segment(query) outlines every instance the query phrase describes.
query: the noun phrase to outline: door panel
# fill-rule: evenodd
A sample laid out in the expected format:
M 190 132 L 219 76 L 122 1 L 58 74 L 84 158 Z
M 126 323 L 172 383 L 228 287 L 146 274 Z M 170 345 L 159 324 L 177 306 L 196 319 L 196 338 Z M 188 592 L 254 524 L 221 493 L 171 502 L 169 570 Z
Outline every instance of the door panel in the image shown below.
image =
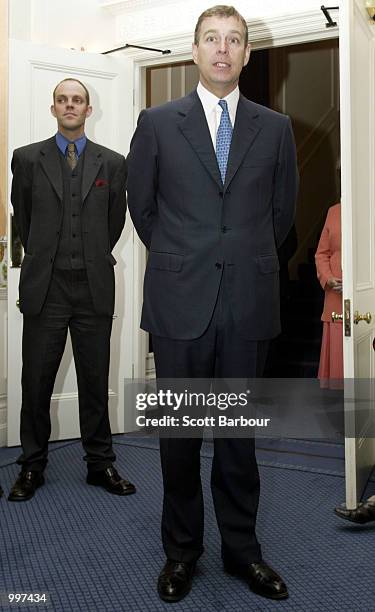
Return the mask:
M 374 89 L 375 69 L 375 28 L 371 23 L 361 0 L 349 0 L 340 6 L 340 71 L 342 178 L 342 245 L 344 298 L 351 300 L 351 335 L 344 338 L 344 347 L 346 454 L 346 503 L 349 508 L 355 508 L 360 498 L 372 467 L 375 462 L 375 449 L 374 438 L 365 435 L 373 428 L 374 417 L 373 386 L 375 367 L 372 346 L 375 328 L 375 218 L 375 187 L 374 178 L 375 156 L 375 130 L 374 119 L 375 97 Z M 362 321 L 357 325 L 352 323 L 355 310 L 362 314 L 369 311 L 373 314 L 371 324 Z M 362 400 L 365 396 L 365 408 Z

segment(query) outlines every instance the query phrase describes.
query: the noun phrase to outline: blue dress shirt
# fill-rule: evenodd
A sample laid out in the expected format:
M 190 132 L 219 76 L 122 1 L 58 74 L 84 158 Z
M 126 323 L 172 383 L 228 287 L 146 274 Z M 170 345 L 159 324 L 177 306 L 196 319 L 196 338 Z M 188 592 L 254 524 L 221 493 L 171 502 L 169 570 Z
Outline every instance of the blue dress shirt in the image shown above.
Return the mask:
M 74 141 L 70 141 L 58 131 L 56 134 L 56 142 L 58 147 L 63 155 L 65 156 L 66 154 L 67 145 L 71 142 L 74 142 L 78 158 L 79 158 L 83 151 L 87 143 L 87 139 L 86 135 L 84 135 L 78 139 Z

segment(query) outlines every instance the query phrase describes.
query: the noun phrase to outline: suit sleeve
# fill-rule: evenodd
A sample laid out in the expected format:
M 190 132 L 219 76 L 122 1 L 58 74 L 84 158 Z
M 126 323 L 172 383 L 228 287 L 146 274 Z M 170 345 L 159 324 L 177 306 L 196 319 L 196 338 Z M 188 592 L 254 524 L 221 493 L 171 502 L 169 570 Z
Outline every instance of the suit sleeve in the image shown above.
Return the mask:
M 315 256 L 315 258 L 318 280 L 324 290 L 329 279 L 335 276 L 332 271 L 330 264 L 331 255 L 332 255 L 330 247 L 330 211 L 328 211 L 327 218 L 324 226 L 322 232 Z
M 31 220 L 32 198 L 32 182 L 31 177 L 27 170 L 26 166 L 19 151 L 14 151 L 11 164 L 11 168 L 13 175 L 11 191 L 11 201 L 13 208 L 15 221 L 20 235 L 21 241 L 26 252 Z
M 128 202 L 130 214 L 137 232 L 140 238 L 147 248 L 150 248 L 152 232 L 157 213 L 157 203 L 156 199 L 157 187 L 157 144 L 155 132 L 149 115 L 146 111 L 142 111 L 139 117 L 137 128 L 131 142 L 129 155 L 127 160 L 129 172 L 128 185 Z
M 113 249 L 119 238 L 124 227 L 126 215 L 126 193 L 127 167 L 125 159 L 123 155 L 111 183 L 110 192 L 109 215 L 108 221 L 109 225 L 110 248 Z
M 273 205 L 274 225 L 276 244 L 278 248 L 282 245 L 288 234 L 293 224 L 295 213 L 299 182 L 295 141 L 289 116 L 285 123 L 283 132 L 280 143 L 279 154 L 274 181 Z

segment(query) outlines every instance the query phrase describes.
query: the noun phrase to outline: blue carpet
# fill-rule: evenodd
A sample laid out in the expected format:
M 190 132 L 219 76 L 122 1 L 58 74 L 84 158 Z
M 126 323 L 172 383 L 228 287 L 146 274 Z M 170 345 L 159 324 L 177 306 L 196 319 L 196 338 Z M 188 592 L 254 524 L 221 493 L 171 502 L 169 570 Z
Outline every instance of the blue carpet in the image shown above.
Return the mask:
M 161 603 L 156 593 L 156 579 L 164 559 L 159 537 L 162 490 L 159 460 L 156 440 L 118 436 L 116 440 L 117 468 L 139 487 L 136 495 L 122 498 L 85 484 L 85 466 L 81 459 L 83 453 L 79 442 L 52 445 L 46 483 L 29 502 L 18 504 L 0 500 L 0 590 L 1 610 L 14 610 L 15 606 L 5 605 L 4 594 L 11 592 L 47 592 L 50 601 L 49 605 L 22 606 L 22 610 L 93 611 L 115 611 L 154 612 L 166 610 L 180 612 L 248 611 L 265 612 L 276 610 L 298 612 L 369 612 L 374 610 L 375 594 L 373 562 L 374 529 L 371 525 L 363 527 L 343 523 L 333 515 L 332 508 L 345 497 L 342 468 L 342 447 L 328 444 L 324 451 L 328 464 L 317 465 L 318 445 L 292 443 L 292 452 L 288 454 L 286 442 L 262 444 L 259 453 L 262 489 L 257 531 L 265 559 L 282 573 L 289 587 L 290 597 L 286 602 L 274 602 L 260 598 L 251 593 L 243 582 L 223 573 L 220 558 L 220 541 L 209 490 L 211 445 L 206 442 L 202 452 L 202 476 L 206 506 L 205 552 L 200 561 L 191 593 L 181 602 L 173 605 Z M 18 467 L 11 462 L 17 454 L 16 449 L 1 449 L 0 454 L 0 482 L 7 493 L 18 472 Z

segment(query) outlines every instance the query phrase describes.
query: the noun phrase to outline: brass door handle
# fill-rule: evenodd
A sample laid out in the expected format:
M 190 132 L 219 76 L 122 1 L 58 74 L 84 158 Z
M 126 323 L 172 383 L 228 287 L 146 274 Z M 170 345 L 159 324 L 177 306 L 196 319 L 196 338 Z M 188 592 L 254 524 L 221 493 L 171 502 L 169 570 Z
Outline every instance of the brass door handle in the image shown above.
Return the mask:
M 353 320 L 354 324 L 358 324 L 361 321 L 366 321 L 367 324 L 370 324 L 372 320 L 372 316 L 370 312 L 365 313 L 364 315 L 360 315 L 358 311 L 355 311 Z
M 18 298 L 16 301 L 16 306 L 19 310 L 20 308 L 20 302 Z
M 332 322 L 334 323 L 338 321 L 343 321 L 343 315 L 341 314 L 337 314 L 336 312 L 332 312 L 331 319 L 332 317 Z

